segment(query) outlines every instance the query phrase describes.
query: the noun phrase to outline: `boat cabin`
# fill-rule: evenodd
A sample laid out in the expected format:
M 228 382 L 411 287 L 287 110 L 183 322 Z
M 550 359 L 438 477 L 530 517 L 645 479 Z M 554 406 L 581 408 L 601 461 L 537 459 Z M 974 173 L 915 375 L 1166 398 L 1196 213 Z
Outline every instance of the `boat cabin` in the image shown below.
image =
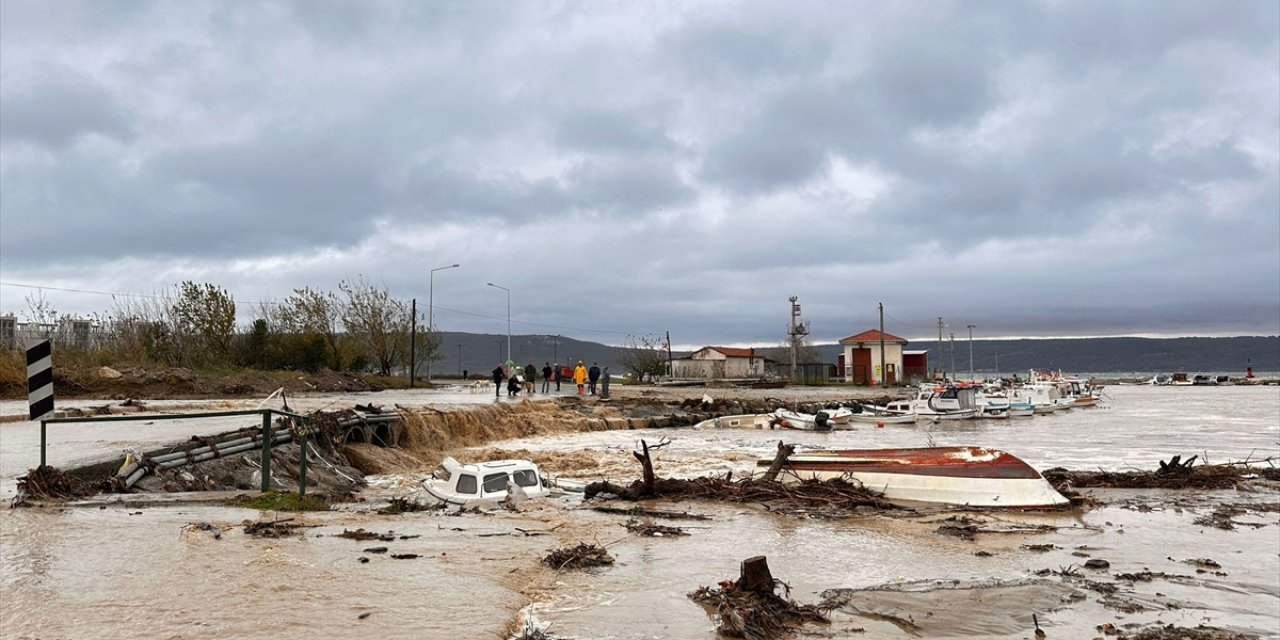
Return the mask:
M 550 490 L 550 482 L 541 475 L 537 466 L 529 460 L 501 460 L 461 465 L 453 457 L 448 457 L 426 482 L 427 491 L 441 500 L 457 504 L 475 500 L 500 500 L 507 497 L 508 481 L 519 487 L 530 497 L 546 495 Z

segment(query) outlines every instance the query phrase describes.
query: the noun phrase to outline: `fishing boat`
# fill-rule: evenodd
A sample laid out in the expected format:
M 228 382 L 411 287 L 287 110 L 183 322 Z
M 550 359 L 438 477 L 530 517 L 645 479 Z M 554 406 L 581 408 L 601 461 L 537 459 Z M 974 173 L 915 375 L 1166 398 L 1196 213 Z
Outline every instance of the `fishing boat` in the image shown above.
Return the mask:
M 871 411 L 865 410 L 861 413 L 857 413 L 850 416 L 850 421 L 854 423 L 865 423 L 881 425 L 886 424 L 895 424 L 914 423 L 917 417 L 912 413 L 893 413 L 885 411 Z
M 424 483 L 425 490 L 434 497 L 449 504 L 466 505 L 482 500 L 500 501 L 508 497 L 510 490 L 518 490 L 528 497 L 540 497 L 550 493 L 551 484 L 541 473 L 536 465 L 528 460 L 507 459 L 461 465 L 453 457 L 446 457 L 440 466 Z
M 931 421 L 948 420 L 973 419 L 978 416 L 980 410 L 977 401 L 977 388 L 966 385 L 947 384 L 942 386 L 923 385 L 918 391 L 917 395 L 911 406 L 918 420 L 927 420 Z
M 772 414 L 772 428 L 814 431 L 830 431 L 836 428 L 837 422 L 832 420 L 830 412 L 820 411 L 814 414 L 803 413 L 782 408 L 778 408 Z M 848 417 L 853 412 L 845 410 L 848 412 L 841 415 L 839 419 L 847 423 Z
M 746 429 L 768 429 L 773 428 L 774 415 L 770 414 L 740 414 L 712 418 L 698 423 L 693 427 L 698 429 L 717 428 Z
M 818 450 L 788 457 L 786 467 L 792 479 L 821 478 L 843 478 L 857 480 L 868 488 L 883 493 L 886 499 L 894 501 L 1002 508 L 1046 508 L 1066 505 L 1069 501 L 1059 493 L 1033 468 L 1015 456 L 1000 450 L 971 446 L 951 447 L 848 450 Z M 773 460 L 760 460 L 757 466 L 768 467 Z
M 1036 406 L 1034 402 L 1026 401 L 1017 401 L 1011 400 L 1008 407 L 1008 415 L 1010 418 L 1019 417 L 1032 417 L 1036 412 Z

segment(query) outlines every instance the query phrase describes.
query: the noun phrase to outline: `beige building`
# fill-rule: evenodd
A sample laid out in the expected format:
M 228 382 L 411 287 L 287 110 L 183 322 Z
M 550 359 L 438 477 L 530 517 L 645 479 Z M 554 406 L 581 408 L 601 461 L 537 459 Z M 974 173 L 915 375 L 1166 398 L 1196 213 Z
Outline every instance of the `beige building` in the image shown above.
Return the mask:
M 843 350 L 840 360 L 843 380 L 855 384 L 881 384 L 882 378 L 889 384 L 896 384 L 902 380 L 901 373 L 903 369 L 903 350 L 909 341 L 890 334 L 883 334 L 884 357 L 881 361 L 881 332 L 873 329 L 839 340 Z
M 762 378 L 765 374 L 768 361 L 761 352 L 754 348 L 736 348 L 707 346 L 687 356 L 672 360 L 672 377 L 679 379 L 705 379 L 710 380 L 721 379 Z

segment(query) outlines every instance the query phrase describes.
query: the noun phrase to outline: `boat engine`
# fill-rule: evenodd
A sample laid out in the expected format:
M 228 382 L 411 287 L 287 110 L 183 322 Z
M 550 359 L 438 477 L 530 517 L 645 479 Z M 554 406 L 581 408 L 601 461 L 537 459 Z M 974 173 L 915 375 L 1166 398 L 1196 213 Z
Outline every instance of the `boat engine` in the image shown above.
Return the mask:
M 819 411 L 814 416 L 815 431 L 829 431 L 833 428 L 829 421 L 829 414 L 824 411 Z

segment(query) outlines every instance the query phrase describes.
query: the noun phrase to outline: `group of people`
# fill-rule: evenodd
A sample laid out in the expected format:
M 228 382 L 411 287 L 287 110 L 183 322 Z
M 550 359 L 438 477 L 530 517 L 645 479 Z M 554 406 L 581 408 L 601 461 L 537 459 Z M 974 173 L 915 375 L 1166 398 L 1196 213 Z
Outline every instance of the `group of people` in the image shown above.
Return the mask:
M 562 375 L 559 364 L 545 363 L 540 373 L 531 362 L 522 369 L 509 361 L 505 364 L 501 363 L 492 371 L 492 379 L 495 389 L 495 397 L 500 397 L 504 385 L 509 397 L 517 397 L 522 392 L 533 395 L 538 387 L 539 375 L 541 373 L 541 393 L 550 393 L 550 384 L 555 383 L 555 390 L 560 392 Z M 572 373 L 572 379 L 577 387 L 578 395 L 597 395 L 599 389 L 601 397 L 608 397 L 609 378 L 607 365 L 603 370 L 594 363 L 588 370 L 582 361 L 578 361 Z M 603 387 L 598 386 L 603 378 Z

